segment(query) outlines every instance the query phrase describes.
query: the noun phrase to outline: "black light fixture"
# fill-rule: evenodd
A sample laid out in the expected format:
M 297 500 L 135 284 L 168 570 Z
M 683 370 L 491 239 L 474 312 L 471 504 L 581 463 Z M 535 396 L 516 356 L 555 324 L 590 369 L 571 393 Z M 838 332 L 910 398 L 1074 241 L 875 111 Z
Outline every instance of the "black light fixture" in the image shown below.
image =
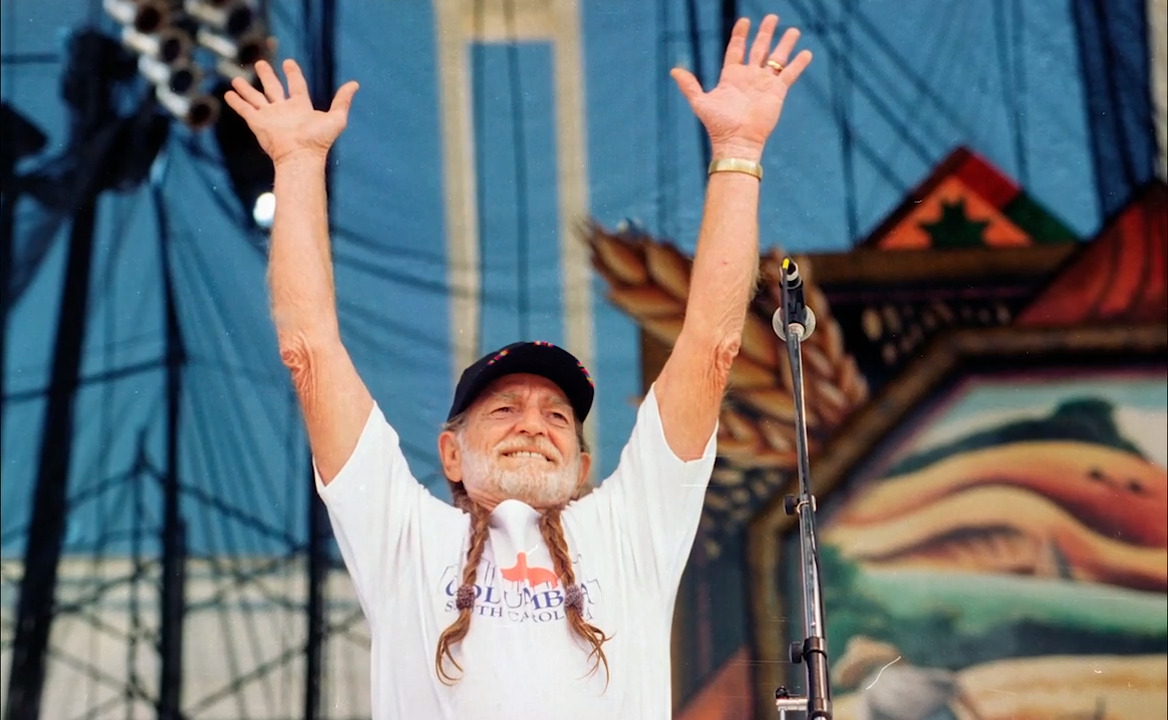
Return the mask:
M 120 41 L 137 54 L 139 74 L 152 85 L 159 105 L 194 130 L 202 130 L 215 124 L 221 115 L 222 96 L 206 87 L 217 76 L 254 78 L 254 63 L 270 57 L 273 45 L 263 16 L 246 0 L 102 0 L 106 13 L 120 24 Z
M 171 22 L 172 7 L 164 0 L 103 0 L 103 6 L 108 14 L 125 27 L 131 28 L 140 33 L 149 34 L 156 33 Z
M 7 180 L 18 162 L 24 158 L 35 155 L 45 148 L 47 137 L 39 127 L 6 102 L 1 102 L 0 107 L 0 174 Z
M 196 19 L 199 25 L 194 37 L 197 43 L 214 54 L 216 72 L 225 77 L 251 77 L 255 63 L 270 56 L 272 45 L 265 23 L 253 7 L 243 0 L 185 0 L 184 7 L 189 16 Z
M 255 227 L 265 231 L 271 228 L 275 199 L 273 194 L 274 172 L 272 161 L 259 145 L 254 135 L 243 119 L 237 113 L 227 112 L 222 115 L 214 128 L 214 133 L 232 188 L 251 224 Z M 218 85 L 215 95 L 220 98 L 230 87 L 225 81 Z
M 62 152 L 21 176 L 24 191 L 38 200 L 51 211 L 70 213 L 85 199 L 105 190 L 126 191 L 139 185 L 147 176 L 156 156 L 166 140 L 171 122 L 164 113 L 159 113 L 153 98 L 148 92 L 131 112 L 123 113 L 116 99 L 136 84 L 136 58 L 122 44 L 97 31 L 84 30 L 73 33 L 68 42 L 68 59 L 61 81 L 61 95 L 70 112 L 70 136 Z
M 256 85 L 254 66 L 259 60 L 271 58 L 274 46 L 265 19 L 253 3 L 258 0 L 103 0 L 103 8 L 119 25 L 120 44 L 137 54 L 137 73 L 149 83 L 158 105 L 195 131 L 212 128 L 232 187 L 251 226 L 266 230 L 270 228 L 274 206 L 272 164 L 243 120 L 231 112 L 221 112 L 230 81 L 238 77 Z M 148 137 L 158 137 L 158 130 L 152 127 Z

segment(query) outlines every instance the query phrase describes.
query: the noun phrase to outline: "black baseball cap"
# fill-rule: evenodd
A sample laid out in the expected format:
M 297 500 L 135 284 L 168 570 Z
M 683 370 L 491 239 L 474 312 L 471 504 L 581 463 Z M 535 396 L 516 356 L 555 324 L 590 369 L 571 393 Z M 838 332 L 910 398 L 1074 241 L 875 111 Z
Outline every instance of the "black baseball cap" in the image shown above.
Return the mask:
M 503 376 L 519 373 L 528 373 L 545 377 L 559 386 L 566 396 L 578 420 L 583 423 L 591 407 L 594 397 L 594 385 L 590 374 L 580 361 L 569 352 L 549 342 L 543 341 L 530 341 L 510 344 L 486 355 L 464 370 L 456 387 L 448 421 L 466 410 L 490 383 Z

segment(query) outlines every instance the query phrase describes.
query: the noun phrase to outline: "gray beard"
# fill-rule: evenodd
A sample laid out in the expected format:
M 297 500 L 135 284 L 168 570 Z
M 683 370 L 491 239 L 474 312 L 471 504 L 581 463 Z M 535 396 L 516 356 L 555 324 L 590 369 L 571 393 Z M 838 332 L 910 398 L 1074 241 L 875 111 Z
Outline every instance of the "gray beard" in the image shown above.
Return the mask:
M 568 462 L 562 463 L 556 470 L 543 470 L 534 465 L 526 465 L 514 470 L 503 469 L 491 455 L 471 449 L 464 444 L 460 436 L 458 440 L 463 457 L 462 469 L 464 478 L 473 478 L 475 483 L 491 494 L 502 498 L 518 500 L 536 509 L 565 506 L 575 493 L 579 475 L 580 460 L 579 456 Z

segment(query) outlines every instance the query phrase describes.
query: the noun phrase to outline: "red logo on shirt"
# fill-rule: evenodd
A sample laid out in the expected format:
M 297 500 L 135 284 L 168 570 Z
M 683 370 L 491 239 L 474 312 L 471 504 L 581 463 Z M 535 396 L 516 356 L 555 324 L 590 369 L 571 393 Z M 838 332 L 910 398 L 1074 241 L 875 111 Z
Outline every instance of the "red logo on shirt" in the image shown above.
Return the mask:
M 515 582 L 527 582 L 530 587 L 534 588 L 546 583 L 554 588 L 559 586 L 559 579 L 552 570 L 540 567 L 528 567 L 527 562 L 527 554 L 521 551 L 517 557 L 516 564 L 509 568 L 500 568 L 503 579 Z

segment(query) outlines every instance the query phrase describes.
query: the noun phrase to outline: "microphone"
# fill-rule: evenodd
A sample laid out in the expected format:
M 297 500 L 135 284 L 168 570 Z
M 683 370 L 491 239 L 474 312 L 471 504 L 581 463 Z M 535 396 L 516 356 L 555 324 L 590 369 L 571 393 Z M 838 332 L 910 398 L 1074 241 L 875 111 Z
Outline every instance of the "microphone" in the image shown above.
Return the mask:
M 796 334 L 802 340 L 811 335 L 815 329 L 816 321 L 814 313 L 805 303 L 803 282 L 797 266 L 791 258 L 787 257 L 782 262 L 780 305 L 772 317 L 772 328 L 781 340 L 787 340 L 788 327 L 797 326 Z

